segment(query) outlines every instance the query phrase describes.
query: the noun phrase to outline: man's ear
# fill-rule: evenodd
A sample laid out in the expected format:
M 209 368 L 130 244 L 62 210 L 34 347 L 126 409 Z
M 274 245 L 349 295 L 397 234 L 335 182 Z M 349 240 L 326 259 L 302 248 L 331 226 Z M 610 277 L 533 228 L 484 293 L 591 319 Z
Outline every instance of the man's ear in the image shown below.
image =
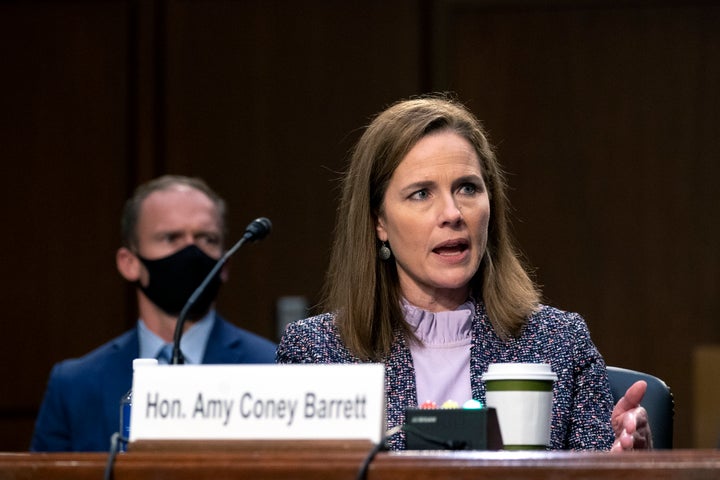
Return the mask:
M 116 265 L 119 272 L 125 279 L 131 282 L 137 282 L 140 278 L 141 266 L 140 261 L 135 254 L 133 254 L 127 247 L 120 247 L 116 254 Z

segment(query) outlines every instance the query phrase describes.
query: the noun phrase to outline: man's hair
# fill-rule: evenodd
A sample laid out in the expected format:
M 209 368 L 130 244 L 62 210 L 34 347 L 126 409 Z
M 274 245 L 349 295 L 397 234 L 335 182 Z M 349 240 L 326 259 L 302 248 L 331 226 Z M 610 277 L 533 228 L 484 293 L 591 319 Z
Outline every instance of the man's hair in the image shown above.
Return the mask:
M 224 200 L 208 186 L 206 182 L 199 178 L 176 175 L 164 175 L 141 185 L 136 188 L 132 196 L 125 203 L 121 219 L 121 237 L 122 245 L 131 250 L 136 250 L 138 246 L 137 226 L 142 205 L 145 199 L 154 192 L 168 190 L 178 186 L 185 186 L 199 191 L 205 194 L 216 206 L 219 218 L 221 231 L 225 236 L 226 224 L 225 218 L 226 210 L 226 205 Z
M 324 289 L 324 308 L 335 313 L 340 336 L 351 352 L 360 358 L 378 361 L 388 354 L 398 328 L 410 338 L 415 338 L 403 318 L 397 268 L 394 261 L 380 261 L 377 256 L 378 241 L 376 223 L 390 179 L 399 164 L 418 141 L 432 132 L 446 131 L 458 134 L 472 145 L 479 159 L 490 202 L 490 217 L 486 250 L 477 273 L 471 282 L 471 293 L 485 304 L 488 315 L 497 334 L 506 339 L 519 334 L 527 318 L 539 305 L 540 292 L 522 264 L 509 230 L 508 209 L 505 178 L 481 124 L 469 110 L 449 96 L 437 94 L 397 102 L 374 118 L 352 151 L 349 167 L 343 179 L 334 243 Z

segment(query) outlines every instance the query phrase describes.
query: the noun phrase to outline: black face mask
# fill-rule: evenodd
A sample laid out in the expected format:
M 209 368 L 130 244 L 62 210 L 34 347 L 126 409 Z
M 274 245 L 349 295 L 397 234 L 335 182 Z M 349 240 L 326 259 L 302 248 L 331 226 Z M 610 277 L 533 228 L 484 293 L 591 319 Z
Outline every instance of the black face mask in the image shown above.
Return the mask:
M 150 260 L 137 255 L 149 273 L 148 286 L 143 286 L 137 281 L 137 285 L 152 302 L 169 315 L 177 317 L 190 296 L 210 272 L 217 262 L 194 244 L 189 246 L 161 259 Z M 194 320 L 202 318 L 209 310 L 219 291 L 221 282 L 219 270 L 188 312 L 188 318 Z

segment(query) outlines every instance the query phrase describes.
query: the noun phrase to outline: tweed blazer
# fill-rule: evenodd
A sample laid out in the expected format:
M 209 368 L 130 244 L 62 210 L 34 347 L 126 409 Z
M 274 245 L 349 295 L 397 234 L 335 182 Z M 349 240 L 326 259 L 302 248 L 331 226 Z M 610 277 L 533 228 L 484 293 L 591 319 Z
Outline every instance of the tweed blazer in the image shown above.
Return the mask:
M 490 363 L 509 362 L 549 363 L 558 377 L 553 389 L 553 406 L 550 449 L 597 450 L 609 450 L 614 440 L 610 419 L 613 406 L 604 360 L 592 341 L 586 323 L 580 315 L 541 305 L 536 312 L 529 316 L 520 336 L 506 341 L 498 337 L 491 325 L 483 303 L 478 302 L 472 322 L 470 373 L 473 398 L 485 403 L 485 385 L 480 379 Z M 278 346 L 276 360 L 280 363 L 361 363 L 346 347 L 341 340 L 332 314 L 327 313 L 298 321 L 288 326 Z M 398 331 L 388 356 L 384 359 L 387 412 L 387 429 L 403 424 L 406 407 L 418 407 L 414 367 L 408 343 Z M 404 431 L 387 438 L 390 449 L 405 449 Z

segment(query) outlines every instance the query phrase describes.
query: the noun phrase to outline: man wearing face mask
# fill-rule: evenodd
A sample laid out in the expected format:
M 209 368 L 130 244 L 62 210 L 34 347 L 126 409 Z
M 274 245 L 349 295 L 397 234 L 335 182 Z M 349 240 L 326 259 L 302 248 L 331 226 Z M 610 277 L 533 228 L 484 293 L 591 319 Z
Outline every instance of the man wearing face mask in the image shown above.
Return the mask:
M 130 389 L 132 381 L 132 361 L 136 358 L 158 358 L 159 363 L 169 363 L 171 347 L 177 318 L 187 299 L 212 269 L 223 252 L 225 202 L 200 179 L 177 176 L 163 176 L 139 187 L 125 205 L 122 220 L 123 245 L 116 254 L 117 269 L 124 278 L 136 285 L 139 319 L 136 327 L 80 358 L 62 361 L 53 367 L 37 420 L 31 446 L 32 451 L 109 451 L 111 435 L 119 430 L 120 399 Z M 200 364 L 274 363 L 275 346 L 272 342 L 233 325 L 221 318 L 213 309 L 213 303 L 227 272 L 222 269 L 190 311 L 181 342 L 181 351 L 185 364 Z

